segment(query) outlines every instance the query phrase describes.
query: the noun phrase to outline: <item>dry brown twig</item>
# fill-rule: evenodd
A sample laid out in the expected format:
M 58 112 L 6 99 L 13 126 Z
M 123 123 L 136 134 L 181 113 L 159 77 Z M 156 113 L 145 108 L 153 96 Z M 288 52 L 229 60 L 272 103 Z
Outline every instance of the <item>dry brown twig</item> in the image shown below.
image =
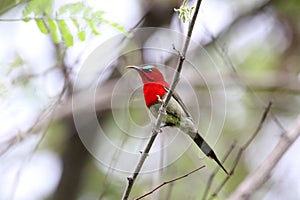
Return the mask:
M 190 172 L 183 175 L 175 178 L 168 181 L 166 181 L 156 187 L 150 191 L 134 199 L 135 200 L 139 200 L 151 194 L 165 185 L 172 183 L 174 183 L 174 182 L 187 177 L 192 174 L 196 172 L 205 167 L 205 165 L 203 165 L 199 167 L 198 168 L 191 171 Z

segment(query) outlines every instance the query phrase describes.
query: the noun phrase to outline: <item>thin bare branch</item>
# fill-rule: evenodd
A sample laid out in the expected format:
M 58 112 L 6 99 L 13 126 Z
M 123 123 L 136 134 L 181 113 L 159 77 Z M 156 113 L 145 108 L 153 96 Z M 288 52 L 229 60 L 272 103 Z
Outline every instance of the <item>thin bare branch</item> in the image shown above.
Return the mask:
M 253 88 L 241 77 L 239 72 L 229 56 L 222 46 L 220 45 L 216 39 L 212 40 L 214 41 L 213 44 L 216 51 L 223 60 L 225 65 L 230 68 L 231 68 L 234 74 L 234 77 L 237 82 L 241 85 L 253 100 L 259 108 L 260 107 L 265 103 L 255 94 Z M 284 129 L 282 125 L 275 115 L 271 111 L 270 115 L 275 123 L 277 124 L 280 129 L 284 131 Z
M 110 177 L 115 171 L 115 166 L 117 163 L 120 156 L 121 151 L 119 150 L 123 148 L 127 140 L 127 139 L 126 135 L 123 135 L 122 141 L 120 145 L 120 148 L 117 148 L 114 152 L 111 160 L 108 166 L 109 166 L 109 168 L 106 173 L 103 181 L 102 182 L 101 188 L 101 192 L 98 198 L 98 200 L 102 200 L 107 192 L 111 184 L 112 180 L 111 181 Z
M 277 144 L 267 158 L 263 161 L 261 165 L 254 170 L 239 186 L 229 198 L 229 200 L 245 200 L 250 198 L 258 188 L 260 188 L 271 176 L 272 170 L 275 168 L 279 161 L 289 148 L 300 135 L 300 114 L 290 128 L 286 134 L 283 134 Z
M 42 111 L 41 111 L 39 115 L 31 126 L 25 131 L 17 134 L 7 140 L 0 143 L 0 146 L 5 147 L 0 150 L 0 157 L 6 153 L 12 146 L 21 142 L 28 137 L 28 133 L 36 132 L 42 130 L 43 133 L 41 139 L 42 140 L 44 136 L 43 135 L 45 131 L 44 129 L 48 129 L 48 128 L 54 119 L 53 113 L 54 113 L 57 107 L 61 102 L 63 96 L 66 90 L 64 86 L 62 90 L 60 93 L 51 105 L 50 105 Z
M 267 107 L 264 112 L 258 125 L 256 129 L 249 139 L 242 147 L 242 149 L 246 149 L 249 145 L 254 139 L 257 135 L 261 129 L 266 119 L 268 114 L 270 111 L 271 105 L 272 107 L 272 102 L 269 102 Z
M 34 123 L 26 132 L 16 136 L 11 139 L 14 143 L 12 143 L 9 147 L 14 144 L 21 141 L 26 138 L 25 134 L 33 132 L 46 117 L 47 119 L 50 115 L 50 119 L 40 135 L 40 137 L 37 142 L 33 147 L 29 155 L 25 157 L 25 158 L 22 162 L 17 172 L 16 176 L 14 180 L 14 186 L 11 192 L 10 193 L 10 198 L 8 199 L 14 199 L 14 198 L 19 181 L 21 176 L 22 170 L 31 159 L 36 151 L 37 151 L 40 145 L 44 139 L 49 129 L 52 122 L 53 118 L 51 118 L 53 112 L 61 101 L 63 97 L 63 96 L 67 90 L 68 85 L 65 78 L 64 86 L 57 98 L 52 105 L 51 105 L 43 111 L 42 111 Z M 0 153 L 5 153 L 6 151 L 2 152 Z
M 167 192 L 165 199 L 166 200 L 170 200 L 171 199 L 171 195 L 174 187 L 174 182 L 171 182 L 171 183 L 167 185 L 169 186 Z
M 180 75 L 183 64 L 185 60 L 185 56 L 189 45 L 193 30 L 195 24 L 202 0 L 197 0 L 197 1 L 194 13 L 191 22 L 190 22 L 188 31 L 187 35 L 182 52 L 179 57 L 179 61 L 176 70 L 173 80 L 171 84 L 170 89 L 167 94 L 165 99 L 163 101 L 161 106 L 159 110 L 159 112 L 154 128 L 153 128 L 151 137 L 146 146 L 136 167 L 134 172 L 131 177 L 127 177 L 128 181 L 127 187 L 125 188 L 124 193 L 122 198 L 123 200 L 127 200 L 128 199 L 132 189 L 132 187 L 144 163 L 159 131 L 161 126 L 162 120 L 165 115 L 167 105 L 171 98 L 173 92 L 179 80 Z
M 150 191 L 141 196 L 137 197 L 136 199 L 135 197 L 135 200 L 139 200 L 151 194 L 165 185 L 172 183 L 174 183 L 174 182 L 189 176 L 190 175 L 196 172 L 205 167 L 204 165 L 197 168 L 198 169 L 193 170 L 190 172 L 181 176 L 175 178 L 168 181 L 166 181 L 156 187 Z

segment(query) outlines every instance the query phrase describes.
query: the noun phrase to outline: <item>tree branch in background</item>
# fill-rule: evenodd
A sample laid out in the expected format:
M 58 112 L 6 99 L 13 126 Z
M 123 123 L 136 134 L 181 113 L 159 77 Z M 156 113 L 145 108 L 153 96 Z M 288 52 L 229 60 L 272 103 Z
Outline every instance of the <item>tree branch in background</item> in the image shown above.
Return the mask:
M 41 137 L 36 145 L 34 152 L 37 148 L 38 148 L 39 144 L 43 139 L 48 129 L 51 124 L 55 119 L 53 115 L 57 107 L 61 102 L 64 94 L 65 94 L 67 87 L 64 83 L 64 85 L 62 90 L 54 101 L 54 102 L 42 111 L 41 111 L 39 115 L 34 122 L 26 131 L 22 132 L 20 132 L 12 137 L 0 143 L 1 148 L 0 151 L 0 157 L 6 153 L 12 146 L 21 142 L 26 139 L 33 133 L 40 131 L 42 132 Z
M 109 166 L 109 168 L 105 174 L 103 181 L 103 183 L 101 187 L 101 192 L 98 198 L 98 200 L 101 200 L 106 197 L 105 196 L 109 189 L 113 180 L 110 178 L 115 171 L 115 167 L 117 163 L 121 153 L 120 149 L 124 149 L 123 148 L 127 140 L 127 138 L 124 134 L 123 137 L 122 136 L 120 147 L 115 150 L 112 156 L 112 158 L 108 166 Z
M 235 160 L 233 165 L 232 168 L 229 173 L 233 175 L 236 168 L 239 162 L 244 151 L 248 147 L 258 134 L 262 128 L 263 125 L 267 118 L 267 116 L 270 111 L 272 104 L 270 101 L 267 107 L 264 111 L 262 116 L 256 129 L 251 136 L 240 149 Z M 228 175 L 223 181 L 219 187 L 214 191 L 209 199 L 212 199 L 217 196 L 217 195 L 230 178 Z
M 289 148 L 300 135 L 300 114 L 297 118 L 289 130 L 284 134 L 281 137 L 277 144 L 269 155 L 256 170 L 253 171 L 239 186 L 229 198 L 229 200 L 245 200 L 250 198 L 258 188 L 260 188 L 271 176 L 272 171 Z
M 196 172 L 205 167 L 204 165 L 201 166 L 197 168 L 198 169 L 192 170 L 192 171 L 188 173 L 178 177 L 170 180 L 168 181 L 166 181 L 156 187 L 150 191 L 141 196 L 138 197 L 133 200 L 139 200 L 151 194 L 157 190 L 165 185 L 169 184 L 174 183 L 174 182 L 189 176 L 190 175 Z
M 235 76 L 234 78 L 238 81 L 239 85 L 241 85 L 248 93 L 251 98 L 256 102 L 257 106 L 260 106 L 262 100 L 259 98 L 257 96 L 254 92 L 254 91 L 253 87 L 250 87 L 250 86 L 240 75 L 234 64 L 230 58 L 224 50 L 218 43 L 215 39 L 214 45 L 215 49 L 219 55 L 223 60 L 226 66 L 230 67 L 232 70 Z M 274 121 L 281 130 L 283 130 L 283 132 L 286 132 L 283 126 L 277 118 L 271 111 L 271 117 L 272 117 Z
M 185 60 L 185 56 L 189 45 L 193 30 L 197 17 L 200 7 L 202 0 L 198 0 L 196 4 L 195 10 L 191 21 L 189 25 L 188 32 L 184 45 L 182 52 L 179 56 L 179 60 L 173 80 L 171 84 L 170 89 L 167 94 L 165 99 L 163 101 L 161 107 L 160 107 L 158 116 L 150 139 L 144 150 L 132 176 L 127 178 L 128 179 L 128 183 L 123 195 L 123 200 L 127 200 L 131 192 L 132 187 L 145 161 L 159 131 L 161 126 L 162 120 L 165 114 L 167 105 L 171 98 L 173 92 L 179 80 L 182 67 Z

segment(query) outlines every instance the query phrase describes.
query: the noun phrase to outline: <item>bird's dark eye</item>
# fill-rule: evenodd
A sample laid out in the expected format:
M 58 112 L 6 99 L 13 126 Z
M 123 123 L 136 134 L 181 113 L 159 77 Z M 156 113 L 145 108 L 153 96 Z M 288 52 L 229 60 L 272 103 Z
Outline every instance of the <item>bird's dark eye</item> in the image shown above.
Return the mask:
M 154 67 L 150 65 L 142 67 L 142 69 L 145 73 L 149 73 L 153 72 L 153 69 Z
M 152 71 L 152 69 L 150 68 L 143 70 L 147 73 L 151 73 Z

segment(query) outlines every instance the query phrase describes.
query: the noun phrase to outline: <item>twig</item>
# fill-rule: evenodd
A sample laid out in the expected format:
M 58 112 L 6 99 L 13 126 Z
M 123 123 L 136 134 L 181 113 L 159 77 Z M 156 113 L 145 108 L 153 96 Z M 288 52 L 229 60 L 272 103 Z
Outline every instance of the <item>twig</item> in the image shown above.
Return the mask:
M 168 188 L 165 200 L 170 200 L 171 199 L 171 195 L 174 187 L 174 182 L 173 182 L 169 184 L 169 188 Z
M 236 81 L 238 81 L 241 86 L 245 88 L 245 89 L 253 100 L 254 100 L 258 103 L 256 104 L 261 104 L 261 99 L 257 97 L 253 91 L 253 90 L 244 80 L 240 75 L 234 64 L 228 55 L 224 50 L 219 44 L 217 40 L 212 36 L 214 42 L 213 43 L 215 49 L 221 58 L 223 58 L 225 65 L 231 68 L 235 76 Z M 270 115 L 279 128 L 284 132 L 286 132 L 283 127 L 283 126 L 274 114 L 271 111 Z
M 16 174 L 16 176 L 14 180 L 14 186 L 11 192 L 10 191 L 9 199 L 14 199 L 15 194 L 18 187 L 19 181 L 21 177 L 22 169 L 29 163 L 33 156 L 33 155 L 38 149 L 40 145 L 44 139 L 49 129 L 53 119 L 50 117 L 50 119 L 47 125 L 43 130 L 40 137 L 37 142 L 33 147 L 33 148 L 28 156 L 22 161 L 20 166 Z M 52 114 L 56 107 L 61 101 L 63 97 L 63 96 L 67 90 L 67 85 L 65 80 L 64 85 L 64 86 L 58 97 L 52 105 L 51 105 L 41 113 L 40 114 L 34 123 L 26 132 L 27 133 L 33 132 L 34 130 L 43 119 L 43 118 L 47 118 Z M 25 137 L 21 136 L 20 140 L 17 140 L 16 142 L 22 141 Z M 17 134 L 16 138 L 20 137 Z M 15 140 L 12 138 L 13 142 Z M 6 152 L 2 152 L 0 153 L 4 153 Z
M 98 200 L 102 200 L 109 188 L 111 184 L 112 181 L 109 176 L 113 174 L 115 170 L 115 166 L 117 163 L 118 159 L 120 156 L 120 149 L 122 149 L 124 146 L 127 140 L 127 138 L 124 134 L 122 140 L 122 141 L 120 145 L 120 148 L 118 148 L 114 151 L 112 158 L 108 166 L 109 166 L 109 168 L 106 173 L 103 179 L 101 188 L 101 192 L 98 198 Z
M 246 149 L 254 139 L 257 135 L 261 129 L 266 119 L 267 115 L 270 111 L 271 105 L 272 107 L 272 102 L 269 102 L 268 105 L 263 114 L 259 124 L 258 125 L 255 131 L 249 139 L 242 147 L 242 149 Z
M 269 155 L 260 166 L 249 175 L 239 186 L 235 191 L 229 198 L 229 200 L 234 200 L 249 199 L 251 195 L 267 181 L 271 176 L 271 171 L 275 168 L 279 161 L 289 148 L 300 135 L 300 114 L 297 118 L 291 127 L 286 134 L 283 134 L 277 144 Z
M 205 167 L 204 165 L 202 166 L 201 166 L 194 170 L 188 173 L 178 177 L 170 180 L 168 181 L 166 181 L 156 187 L 150 191 L 141 196 L 138 197 L 133 200 L 139 200 L 151 194 L 160 188 L 167 184 L 174 183 L 174 182 L 184 178 L 196 172 Z
M 132 187 L 143 165 L 155 139 L 160 129 L 161 124 L 162 120 L 165 115 L 167 105 L 171 98 L 173 92 L 179 80 L 180 74 L 188 47 L 190 42 L 190 39 L 192 35 L 193 29 L 200 7 L 202 0 L 198 0 L 195 9 L 191 22 L 190 21 L 187 37 L 185 41 L 183 49 L 181 54 L 179 60 L 175 74 L 169 90 L 167 94 L 165 99 L 163 101 L 161 106 L 159 110 L 159 112 L 154 128 L 153 128 L 151 137 L 146 146 L 136 167 L 134 172 L 131 177 L 127 177 L 128 181 L 127 187 L 126 187 L 122 198 L 123 200 L 127 200 L 131 192 Z
M 54 113 L 57 106 L 58 106 L 62 99 L 66 89 L 64 85 L 62 90 L 52 104 L 39 113 L 39 115 L 34 122 L 26 131 L 18 133 L 18 134 L 14 136 L 3 142 L 0 142 L 0 146 L 5 146 L 4 148 L 0 150 L 0 157 L 6 153 L 12 146 L 21 142 L 25 139 L 27 138 L 27 133 L 36 132 L 41 130 L 41 126 L 42 128 L 46 127 L 46 130 L 54 120 L 53 113 Z M 41 139 L 42 140 L 44 136 L 42 136 Z M 44 133 L 44 129 L 42 132 Z
M 219 170 L 221 168 L 217 167 L 216 167 L 212 173 L 209 178 L 204 192 L 203 195 L 202 199 L 204 200 L 206 199 L 210 188 L 212 184 L 213 180 L 215 176 Z M 232 152 L 236 145 L 236 141 L 234 141 L 228 150 L 225 154 L 224 158 L 222 159 L 222 163 L 224 163 Z
M 267 107 L 264 111 L 262 116 L 256 129 L 252 135 L 251 136 L 240 149 L 235 160 L 233 165 L 229 173 L 232 175 L 233 175 L 236 168 L 238 164 L 245 149 L 248 147 L 258 134 L 262 127 L 266 119 L 272 105 L 272 101 L 271 103 L 270 101 Z M 227 182 L 228 181 L 230 177 L 228 175 L 223 181 L 219 187 L 215 190 L 209 199 L 213 199 L 219 192 Z

